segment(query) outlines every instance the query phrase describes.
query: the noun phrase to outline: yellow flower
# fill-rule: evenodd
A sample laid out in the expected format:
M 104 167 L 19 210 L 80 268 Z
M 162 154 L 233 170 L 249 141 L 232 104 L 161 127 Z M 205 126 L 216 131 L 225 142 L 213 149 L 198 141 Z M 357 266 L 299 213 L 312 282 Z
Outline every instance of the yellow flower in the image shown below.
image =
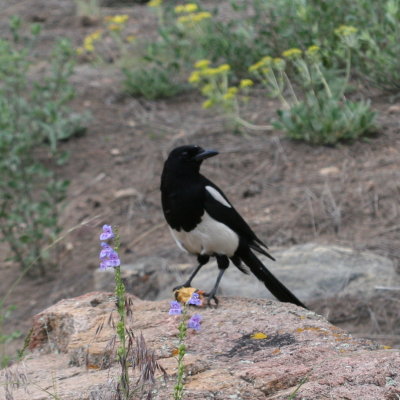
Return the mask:
M 201 93 L 204 95 L 207 95 L 211 93 L 213 90 L 213 86 L 211 84 L 207 84 L 201 89 Z
M 198 10 L 198 8 L 197 4 L 193 3 L 189 3 L 184 6 L 184 11 L 190 13 L 190 12 L 194 12 Z
M 262 68 L 261 71 L 265 76 L 267 74 L 270 73 L 271 69 L 269 68 Z
M 213 100 L 209 99 L 205 101 L 204 101 L 202 105 L 203 108 L 206 109 L 211 108 L 214 104 Z
M 80 47 L 76 48 L 76 54 L 79 55 L 83 54 L 85 50 L 84 49 L 83 47 Z
M 349 36 L 356 33 L 359 30 L 353 26 L 341 25 L 334 31 L 336 35 L 341 36 Z
M 93 43 L 88 41 L 89 42 L 84 42 L 84 49 L 88 52 L 92 52 L 94 51 L 94 47 Z
M 218 68 L 207 68 L 203 70 L 202 69 L 202 74 L 205 76 L 210 76 L 219 74 L 220 70 L 219 72 Z
M 307 55 L 313 55 L 319 52 L 320 48 L 320 47 L 316 45 L 313 45 L 309 47 L 308 48 L 306 52 Z
M 291 58 L 295 58 L 299 57 L 302 53 L 302 51 L 300 49 L 296 48 L 292 48 L 287 50 L 282 53 L 283 57 L 291 59 Z
M 201 78 L 200 73 L 199 71 L 193 71 L 189 77 L 188 80 L 189 83 L 194 83 L 199 82 Z
M 249 72 L 253 72 L 259 69 L 263 66 L 263 62 L 261 61 L 258 62 L 250 66 L 248 69 Z
M 228 87 L 227 93 L 235 95 L 238 91 L 238 88 L 236 87 Z
M 90 35 L 89 35 L 92 39 L 93 40 L 97 40 L 101 38 L 102 32 L 101 30 L 98 30 L 94 32 Z
M 191 16 L 185 15 L 187 16 L 182 16 L 177 19 L 177 21 L 183 24 L 193 21 L 192 20 L 190 17 Z
M 198 8 L 197 4 L 193 3 L 189 3 L 184 5 L 179 5 L 174 8 L 175 13 L 183 13 L 185 12 L 190 13 L 194 12 L 198 10 Z
M 223 64 L 221 65 L 217 68 L 219 72 L 226 72 L 230 70 L 231 69 L 229 65 L 227 64 Z
M 184 5 L 179 5 L 174 8 L 175 13 L 181 13 L 185 12 L 185 8 Z
M 149 7 L 154 7 L 152 8 L 160 7 L 162 3 L 162 0 L 151 0 L 148 4 Z
M 116 15 L 109 18 L 108 21 L 112 23 L 119 24 L 124 24 L 129 18 L 129 16 L 125 14 L 120 14 L 122 15 Z
M 235 96 L 235 94 L 233 93 L 229 93 L 229 92 L 227 93 L 222 96 L 224 100 L 232 100 Z
M 198 61 L 194 64 L 195 69 L 196 68 L 201 69 L 208 67 L 210 63 L 210 61 L 205 59 L 203 59 Z
M 264 65 L 269 65 L 273 60 L 272 61 L 272 57 L 269 56 L 265 56 L 260 60 L 262 61 Z
M 263 67 L 271 65 L 272 59 L 270 56 L 264 56 L 261 60 L 256 63 L 252 65 L 248 68 L 249 72 L 253 72 L 258 70 L 262 68 Z
M 182 23 L 183 24 L 188 23 L 192 23 L 199 22 L 205 19 L 210 18 L 212 17 L 211 13 L 207 12 L 201 12 L 197 13 L 193 13 L 186 15 L 182 16 L 178 18 L 178 22 Z
M 211 18 L 212 16 L 213 15 L 209 12 L 198 12 L 200 13 L 192 14 L 192 20 L 195 22 L 199 22 L 205 19 Z
M 240 82 L 240 88 L 244 88 L 253 86 L 254 84 L 254 82 L 250 79 L 242 79 Z

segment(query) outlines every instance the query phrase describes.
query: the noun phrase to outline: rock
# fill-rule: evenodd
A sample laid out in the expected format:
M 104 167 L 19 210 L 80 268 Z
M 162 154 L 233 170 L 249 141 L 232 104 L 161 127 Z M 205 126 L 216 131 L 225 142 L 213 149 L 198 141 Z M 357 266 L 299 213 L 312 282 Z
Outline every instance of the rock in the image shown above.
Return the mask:
M 326 167 L 319 170 L 319 174 L 323 176 L 335 175 L 339 175 L 340 173 L 340 171 L 338 167 L 334 166 L 329 166 L 331 167 Z
M 201 331 L 188 330 L 184 361 L 186 370 L 185 400 L 199 399 L 286 400 L 297 390 L 297 399 L 342 399 L 357 400 L 398 399 L 400 394 L 400 362 L 399 351 L 386 349 L 368 340 L 356 339 L 346 332 L 330 324 L 321 316 L 293 305 L 267 300 L 256 300 L 240 298 L 220 298 L 220 308 L 189 309 L 189 314 L 197 312 L 203 316 Z M 19 363 L 1 371 L 0 386 L 0 398 L 6 398 L 6 389 L 13 397 L 8 398 L 37 400 L 48 399 L 50 394 L 64 400 L 113 399 L 119 370 L 116 364 L 106 369 L 100 369 L 101 358 L 109 349 L 110 340 L 114 337 L 114 328 L 107 322 L 111 317 L 117 319 L 112 293 L 93 292 L 76 298 L 63 300 L 34 317 L 30 346 L 34 352 Z M 171 400 L 177 371 L 176 352 L 179 316 L 168 316 L 169 301 L 149 302 L 128 295 L 133 313 L 129 325 L 137 337 L 141 331 L 149 349 L 154 350 L 158 362 L 166 370 L 168 378 L 165 383 L 158 372 L 152 390 L 153 400 Z M 131 374 L 131 383 L 138 378 L 138 371 Z M 135 399 L 146 398 L 138 392 Z
M 400 113 L 400 104 L 394 104 L 392 105 L 388 108 L 389 115 L 390 114 L 395 114 Z
M 165 289 L 171 296 L 171 291 L 175 280 L 174 275 L 170 273 L 165 259 L 157 257 L 145 257 L 140 259 L 134 264 L 123 265 L 121 269 L 122 277 L 127 291 L 143 299 L 153 300 L 159 297 L 159 293 Z M 114 273 L 113 269 L 105 270 L 98 269 L 94 271 L 94 286 L 95 290 L 104 291 L 114 291 Z
M 283 250 L 274 250 L 270 253 L 277 259 L 276 263 L 265 257 L 260 257 L 267 267 L 275 275 L 303 301 L 307 303 L 345 296 L 368 298 L 376 294 L 375 286 L 393 286 L 394 282 L 399 280 L 395 273 L 395 269 L 391 260 L 367 251 L 358 251 L 348 248 L 310 243 L 293 247 Z M 245 275 L 231 265 L 223 276 L 220 287 L 220 294 L 230 296 L 240 296 L 254 298 L 274 298 L 260 281 L 252 275 Z M 202 268 L 198 276 L 192 281 L 195 287 L 208 291 L 214 284 L 217 274 L 216 262 L 212 262 Z M 167 292 L 162 291 L 159 296 L 167 296 Z

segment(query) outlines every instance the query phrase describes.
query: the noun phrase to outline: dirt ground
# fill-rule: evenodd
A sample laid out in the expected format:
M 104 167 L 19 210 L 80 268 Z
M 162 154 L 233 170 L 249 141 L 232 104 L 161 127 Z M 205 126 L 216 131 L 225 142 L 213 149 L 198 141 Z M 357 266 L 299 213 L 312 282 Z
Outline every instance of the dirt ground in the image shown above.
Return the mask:
M 63 237 L 59 266 L 45 278 L 33 280 L 24 277 L 13 290 L 7 302 L 17 307 L 7 325 L 7 331 L 18 329 L 26 332 L 30 324 L 30 317 L 60 299 L 78 295 L 93 290 L 93 272 L 98 267 L 99 233 L 104 223 L 118 225 L 122 239 L 121 256 L 124 263 L 131 263 L 143 256 L 155 255 L 166 258 L 172 263 L 193 261 L 178 251 L 169 235 L 160 207 L 159 181 L 163 162 L 170 149 L 180 144 L 191 143 L 219 150 L 221 154 L 203 164 L 203 173 L 219 184 L 261 238 L 270 246 L 287 246 L 312 241 L 370 250 L 394 260 L 400 272 L 399 205 L 400 185 L 400 103 L 391 102 L 391 97 L 370 88 L 359 88 L 363 93 L 369 95 L 374 109 L 378 111 L 379 134 L 372 139 L 334 147 L 315 147 L 290 141 L 277 131 L 236 135 L 229 130 L 221 117 L 208 110 L 201 109 L 201 97 L 194 93 L 187 93 L 167 101 L 147 101 L 122 94 L 120 71 L 112 65 L 98 67 L 83 63 L 77 65 L 73 81 L 78 93 L 73 105 L 76 110 L 89 110 L 93 118 L 85 135 L 61 144 L 70 154 L 70 161 L 60 174 L 71 181 L 66 205 L 62 212 Z M 0 32 L 4 32 L 8 16 L 18 13 L 27 21 L 41 21 L 45 27 L 41 47 L 45 56 L 49 44 L 59 35 L 68 36 L 78 46 L 85 35 L 94 30 L 97 26 L 83 26 L 74 9 L 72 0 L 53 0 L 1 1 Z M 129 13 L 135 33 L 144 34 L 151 31 L 155 19 L 144 5 L 128 8 L 103 10 L 105 14 Z M 274 115 L 279 104 L 260 95 L 253 96 L 246 112 L 250 120 L 266 124 Z M 0 265 L 0 290 L 1 298 L 20 273 L 17 266 L 3 261 Z M 386 343 L 400 345 L 400 334 L 378 326 L 364 334 Z M 363 334 L 363 325 L 342 325 L 358 334 Z M 0 249 L 2 254 L 8 254 L 4 243 Z

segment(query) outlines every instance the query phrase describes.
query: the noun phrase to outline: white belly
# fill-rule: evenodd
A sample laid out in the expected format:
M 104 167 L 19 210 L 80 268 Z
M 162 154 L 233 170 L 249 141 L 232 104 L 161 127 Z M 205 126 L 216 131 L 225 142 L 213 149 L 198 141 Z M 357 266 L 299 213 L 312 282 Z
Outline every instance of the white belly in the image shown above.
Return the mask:
M 233 256 L 238 247 L 239 241 L 238 235 L 235 232 L 225 225 L 213 219 L 205 212 L 200 223 L 190 232 L 171 230 L 171 232 L 175 239 L 179 247 L 193 254 L 202 254 L 211 255 L 216 254 L 225 255 L 229 257 Z

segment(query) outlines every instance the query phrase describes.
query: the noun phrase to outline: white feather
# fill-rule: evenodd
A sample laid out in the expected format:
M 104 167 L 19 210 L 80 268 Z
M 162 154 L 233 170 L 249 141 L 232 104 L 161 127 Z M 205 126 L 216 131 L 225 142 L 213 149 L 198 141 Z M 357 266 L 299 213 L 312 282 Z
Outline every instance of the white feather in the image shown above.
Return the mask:
M 215 200 L 219 202 L 225 206 L 230 208 L 232 207 L 229 203 L 214 187 L 210 186 L 206 186 L 206 189 L 211 195 Z
M 233 256 L 239 244 L 239 238 L 237 234 L 227 226 L 224 224 L 219 222 L 212 218 L 205 212 L 200 223 L 190 232 L 171 230 L 172 233 L 179 247 L 184 249 L 193 254 L 203 254 L 210 255 L 217 254 L 226 255 L 229 257 Z

